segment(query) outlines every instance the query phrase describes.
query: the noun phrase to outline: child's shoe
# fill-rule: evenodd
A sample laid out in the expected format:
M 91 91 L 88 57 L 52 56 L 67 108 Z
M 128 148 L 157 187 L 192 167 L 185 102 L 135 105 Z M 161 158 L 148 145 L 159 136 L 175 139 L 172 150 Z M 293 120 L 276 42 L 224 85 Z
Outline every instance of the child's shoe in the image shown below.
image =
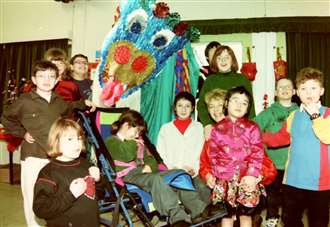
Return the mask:
M 264 224 L 264 227 L 277 227 L 277 223 L 278 225 L 279 219 L 277 218 L 269 218 L 268 220 L 267 218 Z

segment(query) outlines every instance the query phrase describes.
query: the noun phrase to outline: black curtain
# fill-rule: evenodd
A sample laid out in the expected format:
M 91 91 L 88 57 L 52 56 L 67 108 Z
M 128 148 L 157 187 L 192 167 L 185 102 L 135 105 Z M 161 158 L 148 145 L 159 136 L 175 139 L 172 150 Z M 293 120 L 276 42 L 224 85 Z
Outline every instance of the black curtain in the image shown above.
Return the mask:
M 23 77 L 27 80 L 31 79 L 32 67 L 35 61 L 42 59 L 44 54 L 46 50 L 52 47 L 60 48 L 67 52 L 68 56 L 70 55 L 70 44 L 68 39 L 58 39 L 56 40 L 49 40 L 26 42 L 8 43 L 4 44 L 0 44 L 0 91 L 3 93 L 0 97 L 0 115 L 8 102 L 8 96 L 7 92 L 8 88 L 8 81 L 11 79 L 16 81 L 17 87 Z
M 321 100 L 324 105 L 330 106 L 330 53 L 330 33 L 311 33 L 291 32 L 286 33 L 287 51 L 288 75 L 294 82 L 297 72 L 304 67 L 312 67 L 318 69 L 324 73 L 324 83 L 325 93 Z

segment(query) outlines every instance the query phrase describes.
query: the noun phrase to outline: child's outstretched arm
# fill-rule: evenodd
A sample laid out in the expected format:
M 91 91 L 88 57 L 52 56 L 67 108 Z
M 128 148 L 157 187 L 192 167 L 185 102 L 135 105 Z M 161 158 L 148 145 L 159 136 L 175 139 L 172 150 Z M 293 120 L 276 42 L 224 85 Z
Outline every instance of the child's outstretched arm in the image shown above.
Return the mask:
M 86 190 L 86 184 L 82 178 L 82 182 L 73 182 L 78 185 L 73 187 L 73 193 L 69 188 L 62 193 L 57 193 L 58 186 L 56 182 L 53 181 L 48 178 L 39 177 L 35 185 L 34 192 L 33 210 L 37 216 L 41 218 L 46 219 L 54 218 L 62 214 L 72 206 L 76 199 L 80 195 Z M 85 185 L 85 189 L 83 186 L 83 182 Z
M 290 135 L 291 125 L 294 116 L 294 112 L 292 112 L 289 116 L 286 121 L 282 127 L 278 132 L 274 133 L 266 132 L 262 133 L 262 140 L 265 145 L 269 147 L 274 147 L 274 148 L 283 146 L 287 146 L 290 145 L 291 141 Z

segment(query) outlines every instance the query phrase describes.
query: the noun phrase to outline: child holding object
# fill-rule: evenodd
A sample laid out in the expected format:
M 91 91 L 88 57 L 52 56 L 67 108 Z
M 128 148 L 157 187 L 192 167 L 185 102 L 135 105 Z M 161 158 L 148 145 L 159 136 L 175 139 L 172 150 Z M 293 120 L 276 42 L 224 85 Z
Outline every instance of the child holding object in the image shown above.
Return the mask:
M 79 124 L 72 120 L 59 118 L 51 127 L 48 140 L 49 148 L 48 155 L 53 158 L 40 172 L 34 188 L 34 195 L 33 210 L 37 216 L 46 220 L 48 226 L 70 226 L 99 227 L 98 205 L 95 193 L 95 182 L 100 180 L 100 172 L 98 168 L 92 165 L 85 159 L 79 157 L 84 147 L 84 134 Z

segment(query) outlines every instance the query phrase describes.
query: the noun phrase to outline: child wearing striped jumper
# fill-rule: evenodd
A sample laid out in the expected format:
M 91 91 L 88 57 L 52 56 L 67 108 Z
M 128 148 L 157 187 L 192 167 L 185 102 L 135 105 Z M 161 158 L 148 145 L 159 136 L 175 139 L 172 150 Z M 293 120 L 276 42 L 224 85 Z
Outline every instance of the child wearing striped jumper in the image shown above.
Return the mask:
M 330 116 L 330 109 L 320 104 L 320 97 L 324 94 L 323 79 L 323 73 L 316 69 L 308 67 L 303 69 L 298 73 L 296 78 L 297 94 L 302 103 L 299 109 L 291 113 L 287 119 L 285 124 L 278 133 L 263 133 L 263 141 L 270 147 L 279 147 L 291 143 L 283 181 L 284 187 L 284 199 L 282 219 L 285 227 L 303 227 L 302 216 L 304 210 L 308 208 L 308 221 L 310 227 L 327 227 L 329 220 L 330 171 Z

